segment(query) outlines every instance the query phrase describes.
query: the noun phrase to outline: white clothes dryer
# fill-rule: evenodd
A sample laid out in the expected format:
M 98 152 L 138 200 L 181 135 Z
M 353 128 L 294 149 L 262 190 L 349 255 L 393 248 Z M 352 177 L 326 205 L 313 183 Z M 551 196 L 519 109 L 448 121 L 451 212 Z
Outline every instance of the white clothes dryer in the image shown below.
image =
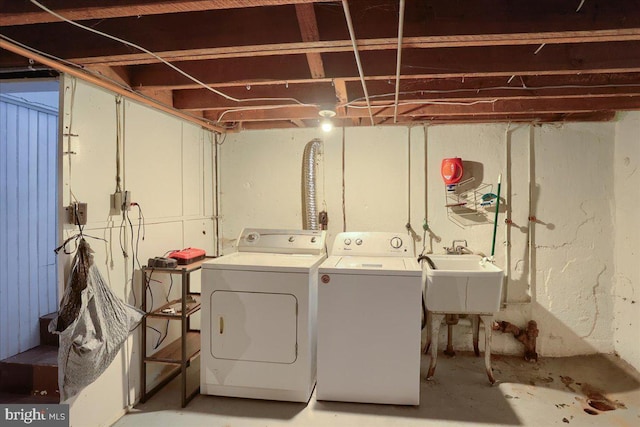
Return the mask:
M 349 232 L 337 234 L 330 257 L 319 267 L 320 277 L 318 303 L 318 362 L 316 398 L 322 400 L 389 404 L 420 405 L 420 376 L 421 304 L 422 290 L 421 269 L 415 257 L 410 239 L 404 235 L 380 232 Z
M 326 257 L 325 231 L 250 229 L 243 230 L 238 240 L 237 252 L 205 262 L 202 266 L 201 394 L 302 402 L 308 402 L 316 381 L 316 328 L 318 267 Z

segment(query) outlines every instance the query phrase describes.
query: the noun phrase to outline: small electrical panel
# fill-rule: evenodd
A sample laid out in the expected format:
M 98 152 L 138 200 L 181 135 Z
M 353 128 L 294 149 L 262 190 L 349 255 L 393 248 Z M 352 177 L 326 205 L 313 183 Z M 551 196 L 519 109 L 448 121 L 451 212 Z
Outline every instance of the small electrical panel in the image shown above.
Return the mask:
M 75 202 L 65 208 L 67 215 L 67 223 L 71 224 L 80 225 L 86 225 L 87 221 L 87 203 Z

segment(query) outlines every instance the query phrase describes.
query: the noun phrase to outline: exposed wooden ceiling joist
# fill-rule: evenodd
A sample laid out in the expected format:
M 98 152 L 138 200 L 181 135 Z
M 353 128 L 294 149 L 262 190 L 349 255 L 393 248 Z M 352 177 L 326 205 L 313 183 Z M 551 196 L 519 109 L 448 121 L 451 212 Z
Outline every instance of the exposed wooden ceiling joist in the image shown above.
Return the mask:
M 124 0 L 94 1 L 89 4 L 84 0 L 65 1 L 62 7 L 56 4 L 47 4 L 51 2 L 41 2 L 54 9 L 58 13 L 70 20 L 86 20 L 115 18 L 150 15 L 183 13 L 188 12 L 239 8 L 294 4 L 320 2 L 326 2 L 331 0 L 192 0 L 166 0 L 154 1 L 146 0 L 128 1 Z M 0 8 L 3 12 L 0 16 L 0 26 L 25 25 L 29 24 L 59 22 L 58 18 L 32 4 L 27 1 L 3 0 L 0 4 Z
M 560 98 L 501 100 L 482 100 L 468 105 L 448 103 L 428 104 L 399 104 L 398 114 L 410 117 L 435 117 L 472 116 L 506 114 L 518 115 L 523 114 L 530 115 L 540 113 L 584 113 L 592 111 L 640 109 L 640 95 L 617 97 L 613 96 L 598 98 L 574 98 L 570 99 Z M 268 121 L 292 119 L 313 119 L 318 117 L 318 108 L 311 106 L 286 106 L 279 108 L 267 107 L 263 109 L 247 110 L 206 111 L 204 117 L 209 120 L 234 122 L 243 121 Z M 393 106 L 372 106 L 373 115 L 378 118 L 385 117 L 393 117 L 394 111 Z M 366 107 L 348 109 L 344 117 L 351 118 L 369 117 Z
M 205 89 L 152 56 L 133 47 L 57 20 L 28 1 L 0 0 L 0 34 L 77 65 L 123 87 L 128 87 L 190 116 L 203 116 L 224 128 L 242 129 L 317 126 L 319 108 L 336 108 L 335 125 L 369 125 L 361 87 L 341 1 L 223 0 L 218 2 L 199 0 L 97 0 L 89 5 L 84 0 L 42 0 L 45 5 L 69 18 L 148 49 L 211 87 Z M 531 2 L 505 2 L 501 0 L 477 0 L 469 2 L 406 0 L 401 74 L 399 81 L 399 124 L 503 121 L 608 120 L 616 110 L 640 108 L 640 0 L 589 0 L 577 12 L 575 3 L 550 0 Z M 397 39 L 398 0 L 348 0 L 348 4 L 376 124 L 392 125 Z M 0 77 L 40 66 L 8 51 L 0 50 Z
M 568 75 L 584 73 L 613 73 L 640 72 L 640 42 L 619 42 L 614 44 L 601 43 L 546 46 L 538 55 L 534 55 L 534 50 L 526 46 L 505 46 L 440 49 L 435 50 L 407 49 L 403 51 L 402 74 L 414 78 L 451 78 L 527 75 Z M 241 85 L 254 81 L 279 81 L 298 82 L 310 79 L 306 58 L 299 55 L 241 58 L 206 61 L 180 62 L 181 68 L 208 84 L 213 85 L 236 82 Z M 133 87 L 161 87 L 169 89 L 182 89 L 198 87 L 194 83 L 162 64 L 150 64 L 132 68 L 131 74 Z M 362 63 L 368 79 L 394 79 L 395 51 L 368 52 L 361 52 Z M 333 53 L 323 55 L 326 78 L 338 78 L 350 81 L 359 79 L 357 69 L 350 53 Z
M 316 42 L 320 40 L 313 4 L 296 4 L 296 12 L 302 38 L 304 42 Z M 312 78 L 324 78 L 325 74 L 321 56 L 319 52 L 305 52 L 306 55 L 310 71 Z
M 405 37 L 403 41 L 403 48 L 427 49 L 478 46 L 496 46 L 556 44 L 626 41 L 640 41 L 640 28 L 628 28 L 630 29 L 542 33 L 493 34 L 477 35 Z M 169 61 L 196 61 L 216 59 L 297 54 L 314 55 L 336 52 L 352 52 L 351 40 L 338 40 L 324 41 L 314 40 L 302 42 L 250 45 L 244 46 L 201 48 L 154 52 L 160 57 Z M 145 53 L 130 53 L 126 54 L 68 58 L 72 62 L 87 64 L 120 65 L 136 65 L 158 63 L 159 60 Z M 359 51 L 395 50 L 398 42 L 392 38 L 382 39 L 361 39 L 357 41 Z

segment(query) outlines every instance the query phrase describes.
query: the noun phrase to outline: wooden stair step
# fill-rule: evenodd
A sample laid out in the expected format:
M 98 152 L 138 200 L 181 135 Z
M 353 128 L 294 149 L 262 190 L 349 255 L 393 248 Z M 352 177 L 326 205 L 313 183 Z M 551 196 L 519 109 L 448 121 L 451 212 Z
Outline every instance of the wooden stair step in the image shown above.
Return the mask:
M 28 395 L 59 396 L 58 385 L 58 370 L 57 363 L 58 347 L 54 346 L 41 345 L 16 355 L 0 361 L 0 391 L 4 392 Z

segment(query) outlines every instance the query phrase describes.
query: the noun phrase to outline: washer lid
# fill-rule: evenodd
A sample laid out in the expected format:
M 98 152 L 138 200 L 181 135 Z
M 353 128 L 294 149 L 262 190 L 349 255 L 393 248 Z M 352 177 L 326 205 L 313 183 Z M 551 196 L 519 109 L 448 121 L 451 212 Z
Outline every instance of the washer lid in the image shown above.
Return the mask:
M 326 257 L 326 255 L 296 254 L 283 254 L 240 252 L 236 252 L 231 254 L 222 256 L 202 263 L 202 269 L 222 270 L 267 271 L 307 272 L 311 269 L 318 266 Z
M 336 256 L 332 256 L 320 265 L 319 273 L 346 274 L 386 275 L 416 276 L 421 276 L 422 270 L 417 262 L 414 258 L 400 257 L 385 257 Z

